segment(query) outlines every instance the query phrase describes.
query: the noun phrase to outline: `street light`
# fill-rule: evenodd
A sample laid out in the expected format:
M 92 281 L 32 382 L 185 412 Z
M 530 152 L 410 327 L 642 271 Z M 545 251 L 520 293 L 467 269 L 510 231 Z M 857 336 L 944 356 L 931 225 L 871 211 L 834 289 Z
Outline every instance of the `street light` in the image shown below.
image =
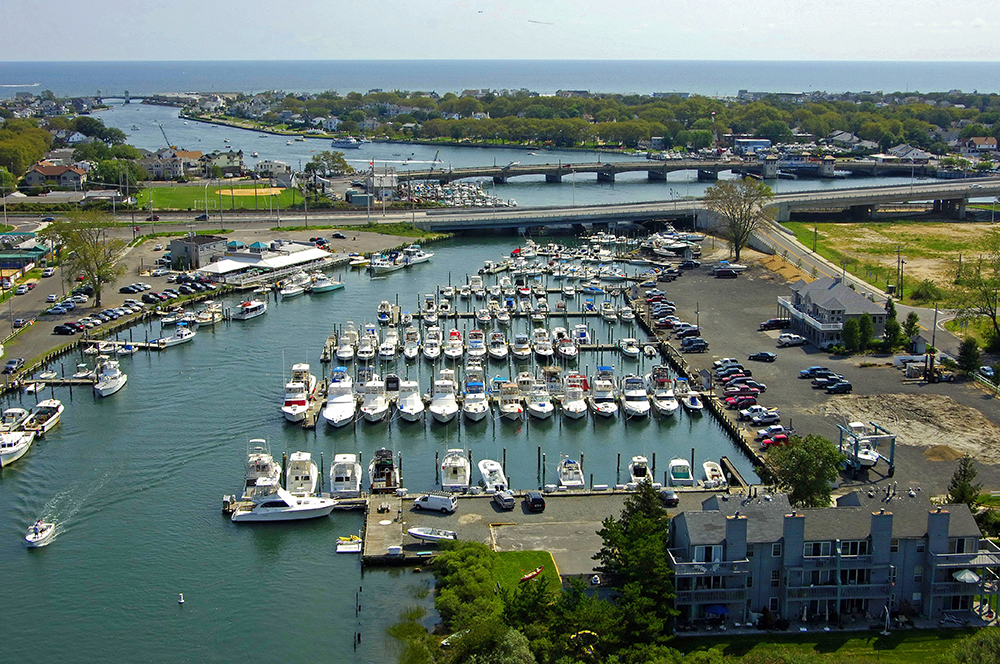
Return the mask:
M 204 194 L 205 210 L 205 214 L 207 218 L 209 213 L 208 210 L 207 188 L 211 182 L 209 178 L 206 182 L 204 186 Z

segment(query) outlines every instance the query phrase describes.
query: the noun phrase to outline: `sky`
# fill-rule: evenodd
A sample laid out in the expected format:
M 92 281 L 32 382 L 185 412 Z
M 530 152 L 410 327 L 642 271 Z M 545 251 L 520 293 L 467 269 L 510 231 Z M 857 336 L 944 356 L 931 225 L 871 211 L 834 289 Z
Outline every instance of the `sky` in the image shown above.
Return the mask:
M 429 0 L 229 0 L 8 0 L 0 5 L 0 61 L 269 60 L 392 60 L 396 59 L 457 60 L 819 60 L 1000 61 L 1000 11 L 995 0 Z

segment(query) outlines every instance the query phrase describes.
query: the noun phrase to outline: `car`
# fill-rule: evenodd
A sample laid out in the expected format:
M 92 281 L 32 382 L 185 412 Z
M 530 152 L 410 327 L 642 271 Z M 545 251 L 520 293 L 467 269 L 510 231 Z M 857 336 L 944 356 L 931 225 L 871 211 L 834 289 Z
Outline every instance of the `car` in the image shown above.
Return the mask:
M 344 233 L 337 231 L 336 231 L 331 234 L 331 238 L 338 239 L 347 239 L 347 237 Z
M 82 294 L 74 295 L 70 298 L 72 302 L 80 304 L 85 304 L 90 300 L 87 296 Z
M 22 358 L 10 358 L 6 363 L 3 369 L 2 374 L 10 374 L 14 373 L 23 367 L 25 360 Z
M 655 288 L 654 288 L 647 291 L 647 296 L 660 295 L 666 296 L 666 292 L 663 291 Z
M 681 344 L 680 345 L 682 350 L 687 348 L 691 346 L 703 343 L 707 343 L 703 338 L 699 337 L 688 337 L 681 340 Z
M 780 413 L 777 411 L 768 411 L 752 418 L 752 423 L 757 426 L 777 423 L 780 422 Z
M 640 283 L 639 286 L 643 288 L 652 287 L 656 285 L 656 282 L 652 280 L 648 280 Z
M 23 327 L 29 323 L 30 320 L 19 318 L 13 320 L 13 328 L 19 328 Z
M 81 273 L 77 275 L 75 279 L 77 282 L 81 282 L 86 280 L 86 275 Z
M 717 377 L 721 379 L 738 375 L 747 376 L 752 376 L 752 371 L 740 365 L 732 365 L 721 370 L 717 371 Z
M 735 279 L 739 276 L 738 272 L 732 269 L 728 268 L 723 268 L 715 271 L 714 276 L 718 279 Z
M 852 384 L 844 379 L 837 382 L 830 384 L 826 387 L 826 392 L 829 394 L 847 394 L 852 392 L 853 388 Z
M 801 336 L 796 334 L 782 333 L 778 339 L 778 346 L 783 347 L 798 346 L 806 344 L 807 340 Z
M 758 415 L 768 412 L 769 409 L 761 405 L 754 404 L 739 412 L 738 419 L 744 421 L 749 420 Z
M 27 285 L 22 284 L 16 288 L 15 293 L 17 295 L 21 295 L 26 294 L 29 290 L 27 286 Z
M 46 310 L 42 313 L 49 315 L 62 315 L 68 312 L 67 310 L 57 305 Z
M 741 373 L 726 375 L 719 380 L 725 387 L 732 387 L 742 384 L 741 380 L 749 380 L 751 376 Z
M 153 271 L 149 274 L 154 277 L 160 277 L 169 275 L 169 270 L 163 268 L 159 268 Z
M 163 249 L 163 245 L 161 244 L 156 244 L 154 247 L 154 251 L 162 251 Z
M 179 291 L 181 294 L 188 295 L 194 294 L 197 291 L 186 284 L 183 285 L 179 287 Z
M 674 326 L 674 321 L 666 318 L 660 318 L 653 323 L 653 327 L 657 329 L 670 329 Z
M 756 396 L 738 395 L 725 398 L 725 405 L 727 409 L 739 410 L 744 409 L 757 403 Z
M 543 512 L 545 509 L 545 499 L 541 492 L 537 491 L 529 491 L 524 494 L 523 503 L 526 510 L 532 512 Z
M 71 311 L 76 308 L 76 303 L 70 299 L 67 299 L 60 303 L 59 306 L 66 310 Z
M 749 388 L 753 388 L 759 390 L 761 393 L 766 392 L 767 388 L 765 384 L 759 382 L 749 378 L 740 378 L 738 384 L 742 385 Z
M 727 387 L 723 392 L 723 398 L 736 397 L 743 397 L 752 396 L 756 399 L 760 393 L 756 388 L 749 388 L 741 385 Z
M 646 297 L 646 303 L 649 304 L 657 303 L 662 301 L 663 297 L 662 295 L 654 295 Z
M 414 500 L 413 509 L 418 510 L 426 509 L 428 510 L 439 511 L 443 514 L 453 513 L 457 510 L 458 500 L 456 496 L 450 494 L 436 493 L 428 493 L 420 496 Z
M 196 216 L 194 220 L 197 221 L 209 221 L 211 217 L 207 214 L 201 214 Z
M 768 438 L 772 438 L 775 436 L 780 434 L 789 435 L 794 432 L 781 425 L 773 425 L 757 431 L 757 438 L 761 439 Z M 768 411 L 771 412 L 778 412 L 776 411 Z
M 705 340 L 698 338 L 695 343 L 689 345 L 681 348 L 682 352 L 705 352 L 709 349 L 709 345 Z
M 497 491 L 493 496 L 492 500 L 500 510 L 513 510 L 516 505 L 513 495 L 510 491 L 503 490 L 501 491 Z
M 42 222 L 54 222 L 55 218 L 52 216 L 46 216 L 41 219 Z
M 679 495 L 673 489 L 665 488 L 661 488 L 658 493 L 660 499 L 663 503 L 665 507 L 677 507 L 679 504 Z
M 990 366 L 984 366 L 979 367 L 978 373 L 982 376 L 991 380 L 993 380 L 995 376 L 994 369 Z
M 46 302 L 49 303 L 55 303 L 57 300 L 57 296 L 54 294 L 49 294 L 46 298 Z
M 682 270 L 687 270 L 694 269 L 700 266 L 702 264 L 698 261 L 689 259 L 681 262 L 677 267 Z
M 119 293 L 126 294 L 134 294 L 139 291 L 132 285 L 127 285 L 129 286 L 124 286 L 119 289 Z
M 815 376 L 818 372 L 825 371 L 830 371 L 830 368 L 815 365 L 799 371 L 799 379 L 811 378 Z
M 29 291 L 35 289 L 37 285 L 37 282 L 31 281 L 32 282 L 28 282 L 24 285 L 26 285 Z
M 779 446 L 787 445 L 789 441 L 787 434 L 777 434 L 772 437 L 763 439 L 761 445 L 762 449 Z
M 50 267 L 48 267 L 42 270 L 42 277 L 50 277 L 54 275 L 55 273 L 55 269 Z
M 95 327 L 96 321 L 89 317 L 85 317 L 76 322 L 80 324 L 89 329 Z
M 791 326 L 791 319 L 772 318 L 759 323 L 758 331 L 774 330 L 779 329 L 785 329 Z
M 775 354 L 770 352 L 762 351 L 763 352 L 758 352 L 748 356 L 748 360 L 755 361 L 770 362 L 774 362 L 778 356 Z
M 53 334 L 60 335 L 72 335 L 76 334 L 76 330 L 74 327 L 62 324 L 56 325 L 53 329 Z
M 157 215 L 151 215 L 146 217 L 146 221 L 151 221 L 155 222 L 160 220 L 160 217 Z
M 727 357 L 713 362 L 713 365 L 717 370 L 725 367 L 737 365 L 741 364 L 737 358 Z

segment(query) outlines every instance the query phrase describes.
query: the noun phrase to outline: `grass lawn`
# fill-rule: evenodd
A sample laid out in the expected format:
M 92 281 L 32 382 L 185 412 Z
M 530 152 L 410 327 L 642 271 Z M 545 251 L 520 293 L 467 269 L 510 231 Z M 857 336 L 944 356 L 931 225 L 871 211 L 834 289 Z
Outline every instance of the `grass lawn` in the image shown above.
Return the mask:
M 992 332 L 993 326 L 986 318 L 968 321 L 967 325 L 963 325 L 963 322 L 955 318 L 944 322 L 944 328 L 951 332 L 960 338 L 970 337 L 975 339 L 980 347 L 985 347 L 990 332 Z
M 502 552 L 496 554 L 495 565 L 495 573 L 497 580 L 503 588 L 512 589 L 517 586 L 524 575 L 543 565 L 544 569 L 540 577 L 546 581 L 553 592 L 558 591 L 561 587 L 560 579 L 550 553 L 543 551 L 523 551 L 519 552 Z
M 272 198 L 271 208 L 275 207 L 274 199 L 277 199 L 277 206 L 283 209 L 289 208 L 294 201 L 301 204 L 302 194 L 296 190 L 283 189 L 277 196 L 266 196 L 268 184 L 264 181 L 252 183 L 210 183 L 207 188 L 207 203 L 209 214 L 217 213 L 221 204 L 223 210 L 241 209 L 246 210 L 269 210 L 268 199 Z M 155 186 L 140 192 L 138 201 L 141 208 L 148 208 L 151 194 L 153 211 L 170 210 L 189 210 L 195 214 L 204 213 L 206 206 L 206 186 L 183 186 Z M 255 186 L 260 193 L 255 197 L 253 193 Z
M 684 652 L 703 651 L 713 647 L 721 647 L 725 655 L 738 657 L 750 654 L 766 659 L 765 655 L 820 655 L 830 662 L 858 664 L 875 661 L 890 664 L 938 664 L 958 641 L 974 633 L 973 629 L 957 629 L 945 629 L 893 631 L 889 636 L 882 636 L 878 631 L 856 632 L 816 632 L 781 635 L 763 632 L 753 635 L 728 637 L 723 633 L 708 638 L 702 637 L 676 638 L 670 645 Z

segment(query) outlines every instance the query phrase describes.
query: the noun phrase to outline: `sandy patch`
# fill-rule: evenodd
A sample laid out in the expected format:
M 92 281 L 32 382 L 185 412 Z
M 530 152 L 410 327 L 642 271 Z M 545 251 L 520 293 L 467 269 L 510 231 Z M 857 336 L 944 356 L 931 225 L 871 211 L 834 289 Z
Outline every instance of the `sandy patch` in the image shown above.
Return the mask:
M 215 194 L 240 197 L 255 196 L 278 195 L 284 190 L 276 187 L 258 187 L 256 190 L 252 188 L 242 188 L 224 189 L 216 190 Z
M 833 418 L 842 423 L 853 421 L 875 422 L 897 435 L 897 443 L 926 448 L 924 454 L 927 459 L 937 461 L 951 461 L 967 453 L 983 462 L 991 464 L 1000 463 L 1000 428 L 975 409 L 958 403 L 950 397 L 932 394 L 883 394 L 879 395 L 848 395 L 836 397 L 812 411 Z

